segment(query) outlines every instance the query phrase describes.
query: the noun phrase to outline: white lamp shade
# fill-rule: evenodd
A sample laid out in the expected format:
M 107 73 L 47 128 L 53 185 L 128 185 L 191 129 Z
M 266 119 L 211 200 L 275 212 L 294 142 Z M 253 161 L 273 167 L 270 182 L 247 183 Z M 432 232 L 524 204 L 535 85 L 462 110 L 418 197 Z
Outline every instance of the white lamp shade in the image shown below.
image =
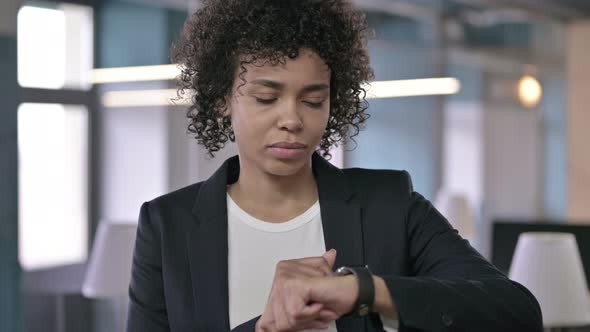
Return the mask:
M 127 293 L 130 280 L 133 250 L 136 236 L 137 225 L 129 223 L 121 223 L 101 222 L 98 227 L 93 247 L 89 261 L 82 290 L 83 295 L 90 298 L 97 298 L 119 296 Z
M 462 194 L 452 193 L 441 191 L 437 196 L 435 207 L 445 216 L 455 229 L 457 229 L 462 237 L 473 240 L 476 236 L 476 232 L 474 224 L 474 215 L 468 197 Z
M 554 233 L 532 232 L 530 233 L 522 233 L 519 237 L 509 273 L 510 278 L 520 283 L 526 287 L 535 295 L 541 307 L 543 318 L 544 327 L 569 327 L 590 324 L 590 302 L 586 283 L 586 279 L 574 234 L 564 233 Z

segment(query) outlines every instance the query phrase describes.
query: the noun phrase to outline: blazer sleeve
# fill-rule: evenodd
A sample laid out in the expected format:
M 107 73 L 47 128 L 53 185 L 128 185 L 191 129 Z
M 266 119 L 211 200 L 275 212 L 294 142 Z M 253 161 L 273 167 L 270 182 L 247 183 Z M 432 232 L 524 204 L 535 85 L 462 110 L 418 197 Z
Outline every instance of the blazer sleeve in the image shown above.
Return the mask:
M 406 212 L 407 248 L 412 276 L 387 276 L 383 277 L 398 310 L 400 331 L 504 331 L 535 332 L 543 330 L 540 306 L 534 296 L 523 286 L 509 279 L 485 259 L 463 239 L 441 214 L 420 194 L 412 192 L 409 196 Z

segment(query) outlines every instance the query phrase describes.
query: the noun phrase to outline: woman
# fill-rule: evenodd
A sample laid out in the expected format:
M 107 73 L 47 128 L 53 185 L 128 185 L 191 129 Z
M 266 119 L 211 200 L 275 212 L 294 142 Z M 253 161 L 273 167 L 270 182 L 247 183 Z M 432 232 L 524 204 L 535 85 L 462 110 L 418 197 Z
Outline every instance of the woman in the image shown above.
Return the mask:
M 541 331 L 541 314 L 536 300 L 524 287 L 510 280 L 482 258 L 423 197 L 413 191 L 407 172 L 357 169 L 338 170 L 323 158 L 332 146 L 355 135 L 367 118 L 363 84 L 373 79 L 365 46 L 367 27 L 362 15 L 343 0 L 209 0 L 192 16 L 174 50 L 174 60 L 183 67 L 180 93 L 190 93 L 189 129 L 212 155 L 229 140 L 237 142 L 239 156 L 228 159 L 211 178 L 150 201 L 141 207 L 130 288 L 128 331 L 294 331 L 317 329 L 345 331 L 383 331 L 383 322 L 397 326 L 400 331 Z

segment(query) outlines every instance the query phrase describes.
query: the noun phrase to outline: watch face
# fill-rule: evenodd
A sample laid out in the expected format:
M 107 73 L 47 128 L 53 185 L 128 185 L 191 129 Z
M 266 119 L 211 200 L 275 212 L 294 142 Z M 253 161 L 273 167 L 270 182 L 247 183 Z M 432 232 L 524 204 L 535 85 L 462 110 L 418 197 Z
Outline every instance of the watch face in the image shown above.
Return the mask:
M 351 274 L 353 273 L 349 268 L 345 267 L 341 267 L 337 269 L 336 274 L 337 275 L 341 276 Z
M 364 304 L 359 305 L 358 314 L 360 316 L 364 316 L 368 315 L 370 310 L 368 305 Z

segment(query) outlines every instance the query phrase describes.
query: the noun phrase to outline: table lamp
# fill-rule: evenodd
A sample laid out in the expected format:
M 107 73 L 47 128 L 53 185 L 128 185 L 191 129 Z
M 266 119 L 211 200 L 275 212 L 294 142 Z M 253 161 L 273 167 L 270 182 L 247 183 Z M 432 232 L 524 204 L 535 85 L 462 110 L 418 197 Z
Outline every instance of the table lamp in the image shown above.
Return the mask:
M 590 324 L 590 301 L 583 267 L 576 240 L 573 234 L 567 233 L 543 232 L 529 232 L 520 234 L 508 276 L 528 288 L 536 297 L 541 307 L 544 327 L 549 328 L 566 328 Z
M 471 205 L 467 196 L 463 194 L 447 192 L 443 190 L 437 196 L 435 206 L 448 220 L 454 228 L 458 230 L 460 235 L 464 238 L 468 240 L 473 244 L 477 236 L 475 228 L 474 215 Z
M 137 225 L 133 223 L 123 223 L 101 222 L 98 227 L 88 264 L 84 282 L 82 288 L 82 294 L 87 297 L 97 299 L 106 298 L 114 300 L 113 302 L 116 306 L 117 315 L 116 319 L 117 329 L 123 332 L 125 324 L 127 305 L 127 294 L 130 280 L 132 261 Z

